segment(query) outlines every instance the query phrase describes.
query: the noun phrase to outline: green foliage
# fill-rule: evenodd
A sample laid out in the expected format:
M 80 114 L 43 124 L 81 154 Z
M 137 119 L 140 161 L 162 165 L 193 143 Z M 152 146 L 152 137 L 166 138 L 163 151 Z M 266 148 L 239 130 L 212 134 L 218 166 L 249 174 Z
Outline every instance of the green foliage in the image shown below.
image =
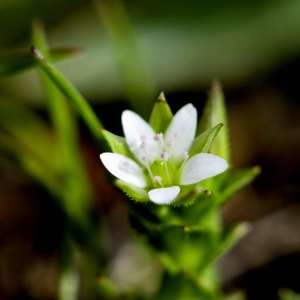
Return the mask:
M 120 74 L 123 80 L 126 95 L 132 106 L 144 116 L 151 107 L 154 92 L 152 79 L 143 61 L 137 42 L 135 32 L 131 24 L 131 21 L 125 7 L 121 0 L 112 0 L 108 1 L 96 0 L 95 3 L 103 24 L 109 37 L 119 69 Z
M 72 215 L 82 219 L 86 218 L 85 214 L 89 206 L 88 202 L 92 197 L 91 189 L 86 176 L 84 166 L 78 144 L 77 125 L 73 113 L 68 103 L 61 92 L 43 72 L 39 71 L 40 78 L 45 92 L 49 113 L 54 127 L 55 137 L 57 141 L 57 152 L 60 154 L 58 158 L 63 166 L 63 170 L 58 174 L 59 178 L 64 178 L 65 182 L 61 197 L 68 212 Z M 42 24 L 38 22 L 35 22 L 33 27 L 32 38 L 33 43 L 43 50 L 43 56 L 50 60 L 53 60 L 48 46 L 46 36 Z
M 77 89 L 64 77 L 62 73 L 58 70 L 49 62 L 47 60 L 39 50 L 32 46 L 32 53 L 36 61 L 40 67 L 51 80 L 68 100 L 76 110 L 77 112 L 82 118 L 93 135 L 99 143 L 105 144 L 102 133 L 102 125 L 100 121 L 95 114 L 91 108 L 88 103 Z

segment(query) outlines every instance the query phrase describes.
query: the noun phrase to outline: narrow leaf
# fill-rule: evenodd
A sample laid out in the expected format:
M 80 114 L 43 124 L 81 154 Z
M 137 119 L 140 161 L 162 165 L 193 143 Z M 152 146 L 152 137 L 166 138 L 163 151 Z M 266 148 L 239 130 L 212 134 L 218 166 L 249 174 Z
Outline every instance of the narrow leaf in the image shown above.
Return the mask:
M 224 254 L 232 248 L 237 242 L 240 239 L 250 230 L 250 227 L 248 223 L 241 223 L 243 224 L 236 225 L 224 231 L 223 235 L 217 246 L 211 251 L 207 254 L 207 256 L 204 260 L 203 259 L 204 263 L 201 267 L 201 269 L 203 269 L 210 265 L 212 263 L 219 257 Z
M 225 104 L 224 97 L 221 86 L 216 80 L 212 86 L 208 101 L 205 107 L 203 116 L 202 117 L 198 128 L 199 132 L 206 130 L 215 126 L 221 123 L 225 126 L 222 131 L 216 138 L 211 148 L 211 152 L 218 155 L 222 157 L 228 161 L 230 160 L 229 135 L 227 121 L 226 109 Z
M 164 93 L 162 92 L 155 103 L 151 114 L 149 123 L 156 132 L 160 133 L 165 131 L 169 124 L 173 116 L 170 108 L 166 100 Z
M 260 167 L 256 166 L 254 167 L 245 169 L 235 170 L 230 170 L 226 173 L 222 179 L 223 179 L 219 187 L 219 192 L 218 190 L 219 197 L 217 197 L 217 201 L 218 203 L 222 203 L 236 192 L 252 182 L 260 172 Z
M 210 152 L 212 145 L 220 130 L 223 126 L 223 124 L 219 124 L 214 127 L 205 131 L 198 136 L 193 143 L 189 152 L 190 156 L 194 155 L 201 152 Z
M 95 3 L 103 24 L 109 37 L 116 59 L 123 82 L 125 92 L 127 97 L 135 111 L 144 116 L 151 107 L 154 89 L 152 79 L 150 74 L 144 63 L 143 58 L 140 51 L 135 32 L 126 8 L 122 1 L 118 0 L 112 0 L 106 1 L 100 0 L 96 0 Z
M 53 123 L 57 140 L 57 147 L 60 155 L 58 159 L 62 162 L 63 166 L 62 174 L 58 174 L 56 175 L 65 178 L 64 188 L 61 197 L 63 199 L 65 207 L 69 212 L 75 213 L 77 217 L 85 214 L 88 206 L 88 200 L 93 196 L 87 178 L 78 143 L 77 126 L 71 107 L 61 92 L 42 70 L 39 70 L 42 84 L 46 95 L 49 113 Z M 32 33 L 32 40 L 43 52 L 43 54 L 47 59 L 52 60 L 43 26 L 41 22 L 34 22 Z
M 100 121 L 85 98 L 81 94 L 63 75 L 62 73 L 46 60 L 39 50 L 34 47 L 31 48 L 32 53 L 40 67 L 47 75 L 58 88 L 66 97 L 70 102 L 84 121 L 88 127 L 94 137 L 101 143 L 105 145 L 104 138 L 102 134 L 102 125 Z

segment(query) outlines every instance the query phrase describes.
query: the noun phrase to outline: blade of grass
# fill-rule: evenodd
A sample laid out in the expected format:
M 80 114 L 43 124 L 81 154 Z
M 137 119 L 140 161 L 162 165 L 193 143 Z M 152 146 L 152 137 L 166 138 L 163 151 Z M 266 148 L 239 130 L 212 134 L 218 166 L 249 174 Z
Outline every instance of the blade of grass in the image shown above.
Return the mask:
M 110 38 L 113 49 L 115 53 L 120 72 L 122 77 L 126 93 L 132 107 L 138 112 L 145 117 L 152 106 L 152 101 L 154 94 L 154 89 L 151 77 L 145 65 L 138 47 L 136 36 L 126 9 L 120 0 L 95 0 L 96 7 L 106 30 Z
M 76 122 L 69 104 L 62 94 L 46 74 L 39 70 L 42 84 L 44 88 L 47 100 L 48 108 L 55 130 L 56 136 L 58 140 L 58 146 L 60 150 L 60 155 L 56 158 L 63 161 L 63 171 L 61 175 L 65 178 L 65 187 L 63 190 L 62 198 L 65 203 L 67 210 L 76 213 L 76 216 L 84 215 L 88 207 L 88 201 L 92 196 L 91 188 L 90 188 L 80 153 L 78 142 L 78 131 Z M 33 43 L 39 47 L 47 59 L 52 60 L 51 54 L 48 46 L 46 36 L 42 24 L 36 21 L 33 25 L 32 36 Z
M 91 133 L 102 146 L 106 148 L 106 142 L 103 136 L 102 131 L 103 127 L 100 121 L 85 98 L 81 94 L 73 85 L 73 84 L 66 79 L 61 72 L 52 65 L 41 53 L 37 48 L 31 46 L 31 51 L 39 66 L 43 71 L 70 102 L 76 110 L 86 124 L 89 129 Z

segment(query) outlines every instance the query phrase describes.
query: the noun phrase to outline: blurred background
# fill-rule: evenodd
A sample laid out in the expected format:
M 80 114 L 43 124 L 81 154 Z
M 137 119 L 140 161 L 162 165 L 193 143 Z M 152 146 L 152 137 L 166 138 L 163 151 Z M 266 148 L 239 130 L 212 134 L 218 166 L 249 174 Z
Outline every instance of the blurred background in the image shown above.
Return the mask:
M 32 24 L 37 19 L 43 22 L 49 43 L 53 47 L 69 47 L 79 53 L 55 64 L 90 102 L 105 127 L 114 133 L 121 134 L 120 115 L 125 108 L 132 108 L 147 117 L 155 97 L 163 90 L 174 112 L 186 102 L 193 102 L 201 113 L 212 80 L 219 79 L 222 83 L 226 96 L 232 147 L 232 164 L 237 167 L 255 165 L 261 166 L 262 172 L 252 186 L 239 193 L 222 209 L 225 225 L 249 220 L 252 229 L 219 263 L 220 276 L 225 292 L 241 290 L 251 299 L 278 299 L 278 292 L 284 288 L 300 293 L 299 276 L 295 276 L 300 268 L 300 186 L 300 104 L 299 74 L 300 62 L 300 2 L 296 0 L 195 1 L 159 0 L 128 1 L 46 0 L 0 0 L 0 299 L 54 299 L 58 289 L 65 286 L 59 283 L 59 268 L 65 248 L 75 247 L 67 235 L 74 230 L 78 241 L 93 249 L 99 248 L 92 243 L 85 243 L 87 238 L 84 229 L 77 231 L 78 224 L 69 222 L 62 207 L 69 205 L 68 213 L 81 223 L 85 218 L 81 212 L 86 210 L 93 223 L 102 228 L 97 233 L 103 242 L 100 252 L 96 250 L 100 266 L 108 255 L 112 264 L 106 267 L 121 285 L 141 285 L 138 278 L 132 278 L 130 283 L 126 282 L 119 270 L 129 268 L 140 268 L 140 260 L 153 259 L 131 245 L 132 235 L 127 221 L 126 206 L 120 192 L 109 184 L 98 158 L 101 148 L 95 142 L 82 122 L 76 125 L 73 115 L 68 119 L 73 126 L 70 143 L 74 152 L 58 147 L 53 132 L 53 124 L 59 128 L 59 116 L 52 113 L 37 71 L 26 58 L 32 41 Z M 76 168 L 67 170 L 78 177 L 67 182 L 61 172 L 71 155 Z M 152 278 L 153 271 L 159 273 L 159 267 L 152 263 L 152 269 L 143 269 L 141 278 Z M 72 201 L 79 195 L 92 200 L 77 207 Z M 63 280 L 79 280 L 69 269 Z M 72 259 L 82 268 L 79 249 Z M 38 154 L 43 167 L 30 155 L 34 152 Z

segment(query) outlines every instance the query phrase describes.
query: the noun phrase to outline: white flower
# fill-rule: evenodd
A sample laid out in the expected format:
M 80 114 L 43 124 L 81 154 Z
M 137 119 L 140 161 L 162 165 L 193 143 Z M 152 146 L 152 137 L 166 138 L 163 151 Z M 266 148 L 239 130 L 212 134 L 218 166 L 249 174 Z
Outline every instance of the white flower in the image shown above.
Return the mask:
M 197 112 L 195 108 L 192 104 L 187 104 L 178 111 L 173 118 L 165 133 L 156 133 L 149 124 L 142 119 L 139 115 L 129 110 L 123 111 L 121 120 L 127 146 L 133 155 L 136 161 L 121 154 L 108 152 L 100 154 L 100 158 L 103 164 L 109 172 L 122 181 L 137 188 L 144 189 L 148 194 L 149 200 L 157 204 L 169 204 L 177 198 L 181 190 L 180 186 L 194 184 L 223 172 L 228 168 L 227 162 L 222 158 L 216 155 L 207 153 L 199 153 L 189 158 L 188 152 L 195 138 L 197 123 Z

